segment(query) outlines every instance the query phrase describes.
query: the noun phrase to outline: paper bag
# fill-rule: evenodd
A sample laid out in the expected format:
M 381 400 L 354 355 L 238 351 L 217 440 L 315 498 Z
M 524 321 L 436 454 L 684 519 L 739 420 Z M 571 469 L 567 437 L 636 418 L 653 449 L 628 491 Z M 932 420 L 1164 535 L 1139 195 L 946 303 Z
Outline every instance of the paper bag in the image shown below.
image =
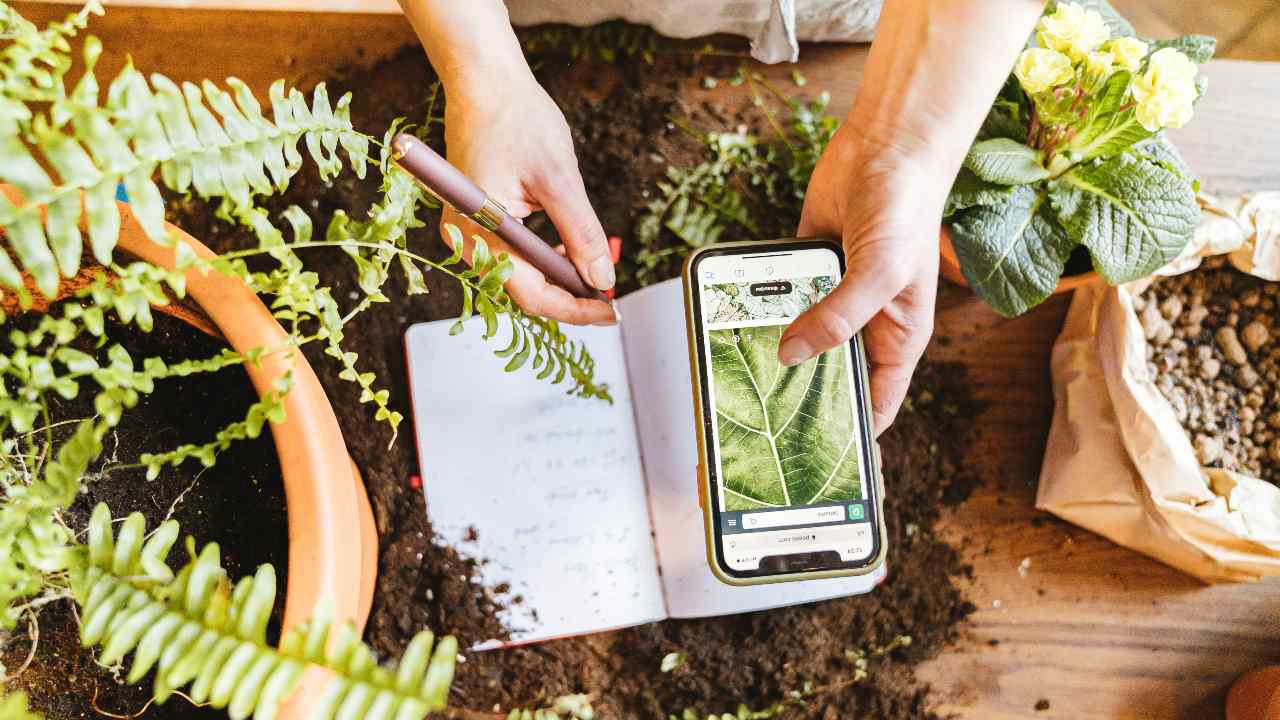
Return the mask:
M 1280 488 L 1260 479 L 1218 469 L 1200 468 L 1189 434 L 1180 426 L 1173 408 L 1157 388 L 1147 368 L 1145 336 L 1132 300 L 1152 282 L 1148 279 L 1113 288 L 1099 282 L 1077 290 L 1051 358 L 1055 408 L 1036 500 L 1037 507 L 1209 582 L 1251 580 L 1280 573 Z M 1205 256 L 1224 255 L 1239 270 L 1270 281 L 1280 281 L 1280 191 L 1224 199 L 1201 196 L 1202 219 L 1186 252 L 1156 274 L 1171 275 L 1195 269 Z

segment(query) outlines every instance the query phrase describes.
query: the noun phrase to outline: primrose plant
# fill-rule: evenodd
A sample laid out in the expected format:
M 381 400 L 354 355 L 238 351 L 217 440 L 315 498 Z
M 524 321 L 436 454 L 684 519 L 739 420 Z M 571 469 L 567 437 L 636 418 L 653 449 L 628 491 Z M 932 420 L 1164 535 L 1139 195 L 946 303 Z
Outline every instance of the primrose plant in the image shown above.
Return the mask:
M 418 634 L 396 667 L 381 667 L 351 626 L 333 622 L 322 606 L 310 622 L 290 629 L 275 648 L 265 641 L 276 592 L 275 571 L 267 564 L 237 583 L 227 576 L 216 543 L 199 547 L 170 520 L 149 531 L 139 513 L 117 522 L 104 504 L 94 509 L 83 536 L 67 524 L 70 509 L 87 482 L 103 482 L 104 439 L 139 400 L 166 378 L 208 372 L 309 343 L 320 343 L 393 433 L 401 418 L 343 343 L 343 328 L 354 316 L 387 299 L 383 289 L 394 272 L 402 273 L 409 293 L 426 293 L 425 272 L 441 273 L 462 288 L 462 319 L 479 314 L 487 337 L 505 334 L 508 372 L 527 366 L 580 396 L 608 399 L 608 388 L 594 382 L 592 357 L 550 321 L 521 313 L 503 289 L 513 263 L 476 241 L 470 267 L 462 262 L 462 235 L 447 227 L 455 252 L 442 262 L 410 250 L 408 238 L 431 201 L 413 180 L 394 169 L 387 135 L 377 139 L 352 128 L 349 95 L 332 104 L 322 85 L 309 96 L 276 82 L 267 110 L 240 81 L 180 83 L 127 66 L 103 87 L 94 73 L 103 45 L 81 32 L 102 9 L 96 0 L 65 19 L 39 28 L 0 1 L 0 289 L 28 307 L 37 293 L 52 301 L 71 277 L 88 273 L 91 281 L 38 316 L 5 319 L 0 351 L 0 632 L 26 622 L 34 639 L 39 609 L 51 602 L 75 602 L 82 640 L 109 667 L 132 657 L 126 680 L 134 684 L 154 670 L 154 697 L 159 703 L 182 691 L 193 702 L 227 709 L 232 718 L 272 718 L 304 672 L 317 667 L 331 677 L 315 717 L 418 718 L 445 708 L 456 655 L 456 641 Z M 289 336 L 282 345 L 168 363 L 157 357 L 136 357 L 110 339 L 113 325 L 152 330 L 152 307 L 183 297 L 187 271 L 232 274 L 261 295 Z M 309 160 L 326 181 L 348 171 L 363 178 L 371 165 L 381 176 L 381 196 L 361 218 L 335 211 L 318 237 L 311 217 L 295 206 L 274 217 L 258 203 L 266 196 L 282 194 Z M 161 189 L 214 201 L 222 219 L 239 225 L 258 241 L 251 247 L 202 258 L 172 235 Z M 259 435 L 267 422 L 281 419 L 291 376 L 286 374 L 239 420 L 215 435 L 141 457 L 149 476 L 191 459 L 209 466 L 232 441 Z M 115 199 L 120 186 L 127 190 L 131 211 L 151 241 L 175 248 L 175 269 L 126 258 L 117 250 L 123 214 Z M 303 248 L 330 248 L 355 266 L 360 292 L 344 307 L 297 254 Z M 52 400 L 91 392 L 95 414 L 88 419 L 51 417 Z M 29 716 L 26 698 L 0 690 L 0 716 Z M 0 668 L 5 690 L 19 682 L 22 668 Z
M 1000 314 L 1014 317 L 1043 301 L 1055 288 L 1075 247 L 1086 247 L 1097 272 L 1112 285 L 1141 278 L 1177 257 L 1188 244 L 1200 213 L 1194 196 L 1199 184 L 1161 131 L 1186 125 L 1206 84 L 1196 65 L 1210 60 L 1216 43 L 1211 37 L 1191 35 L 1167 41 L 1147 41 L 1136 38 L 1132 26 L 1102 1 L 1050 4 L 983 125 L 950 192 L 944 215 L 963 274 L 974 291 Z

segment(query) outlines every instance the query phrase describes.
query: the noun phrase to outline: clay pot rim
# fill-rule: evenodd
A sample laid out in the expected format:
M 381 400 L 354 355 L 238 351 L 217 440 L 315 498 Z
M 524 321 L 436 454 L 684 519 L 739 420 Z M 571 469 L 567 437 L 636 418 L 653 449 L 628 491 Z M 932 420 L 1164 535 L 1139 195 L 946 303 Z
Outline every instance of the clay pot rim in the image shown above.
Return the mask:
M 370 613 L 377 568 L 377 535 L 368 496 L 359 473 L 349 455 L 335 414 L 317 377 L 302 353 L 295 348 L 265 355 L 259 363 L 243 365 L 259 395 L 272 391 L 274 379 L 291 370 L 294 384 L 283 400 L 287 419 L 271 425 L 285 488 L 289 543 L 288 568 L 283 627 L 287 629 L 306 621 L 322 602 L 329 604 L 334 622 L 352 622 L 361 633 Z M 241 352 L 257 347 L 284 347 L 287 335 L 257 294 L 238 277 L 192 269 L 186 273 L 187 295 L 196 303 L 232 348 Z M 167 269 L 175 266 L 174 249 L 150 241 L 127 203 L 117 202 L 121 221 L 118 250 Z M 277 716 L 289 719 L 307 717 L 329 679 L 328 674 L 307 672 Z M 187 244 L 200 258 L 209 259 L 216 255 L 208 248 L 176 226 L 166 223 L 171 239 Z M 12 185 L 0 184 L 0 192 L 17 205 L 24 200 Z

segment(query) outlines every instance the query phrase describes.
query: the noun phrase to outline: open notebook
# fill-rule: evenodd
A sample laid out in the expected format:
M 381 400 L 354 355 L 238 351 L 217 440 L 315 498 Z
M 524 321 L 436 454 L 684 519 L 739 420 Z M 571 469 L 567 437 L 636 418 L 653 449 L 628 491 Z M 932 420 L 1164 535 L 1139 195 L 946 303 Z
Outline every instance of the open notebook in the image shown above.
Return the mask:
M 634 625 L 665 619 L 727 615 L 868 592 L 884 577 L 884 568 L 865 576 L 739 587 L 719 582 L 708 568 L 696 476 L 697 456 L 681 284 L 674 279 L 631 294 L 618 302 L 623 321 L 616 327 L 564 328 L 567 334 L 586 343 L 595 358 L 597 379 L 609 383 L 615 404 L 566 396 L 564 388 L 535 380 L 527 370 L 506 374 L 476 324 L 458 336 L 448 336 L 453 320 L 416 324 L 405 333 L 418 448 L 428 514 L 440 539 L 481 560 L 480 582 L 510 587 L 503 619 L 515 644 Z

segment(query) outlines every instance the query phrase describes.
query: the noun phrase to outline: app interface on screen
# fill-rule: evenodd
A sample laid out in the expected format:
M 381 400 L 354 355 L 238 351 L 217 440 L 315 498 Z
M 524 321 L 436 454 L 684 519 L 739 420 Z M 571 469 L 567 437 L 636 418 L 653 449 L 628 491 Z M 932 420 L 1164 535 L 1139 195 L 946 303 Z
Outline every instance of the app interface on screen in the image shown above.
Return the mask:
M 713 447 L 719 505 L 718 521 L 727 567 L 740 572 L 760 570 L 764 557 L 818 552 L 844 563 L 866 559 L 872 552 L 874 539 L 853 384 L 854 362 L 848 345 L 839 346 L 795 367 L 783 367 L 776 358 L 780 339 L 789 322 L 832 290 L 839 279 L 839 260 L 831 250 L 815 249 L 763 255 L 722 255 L 705 258 L 698 268 L 712 420 Z

